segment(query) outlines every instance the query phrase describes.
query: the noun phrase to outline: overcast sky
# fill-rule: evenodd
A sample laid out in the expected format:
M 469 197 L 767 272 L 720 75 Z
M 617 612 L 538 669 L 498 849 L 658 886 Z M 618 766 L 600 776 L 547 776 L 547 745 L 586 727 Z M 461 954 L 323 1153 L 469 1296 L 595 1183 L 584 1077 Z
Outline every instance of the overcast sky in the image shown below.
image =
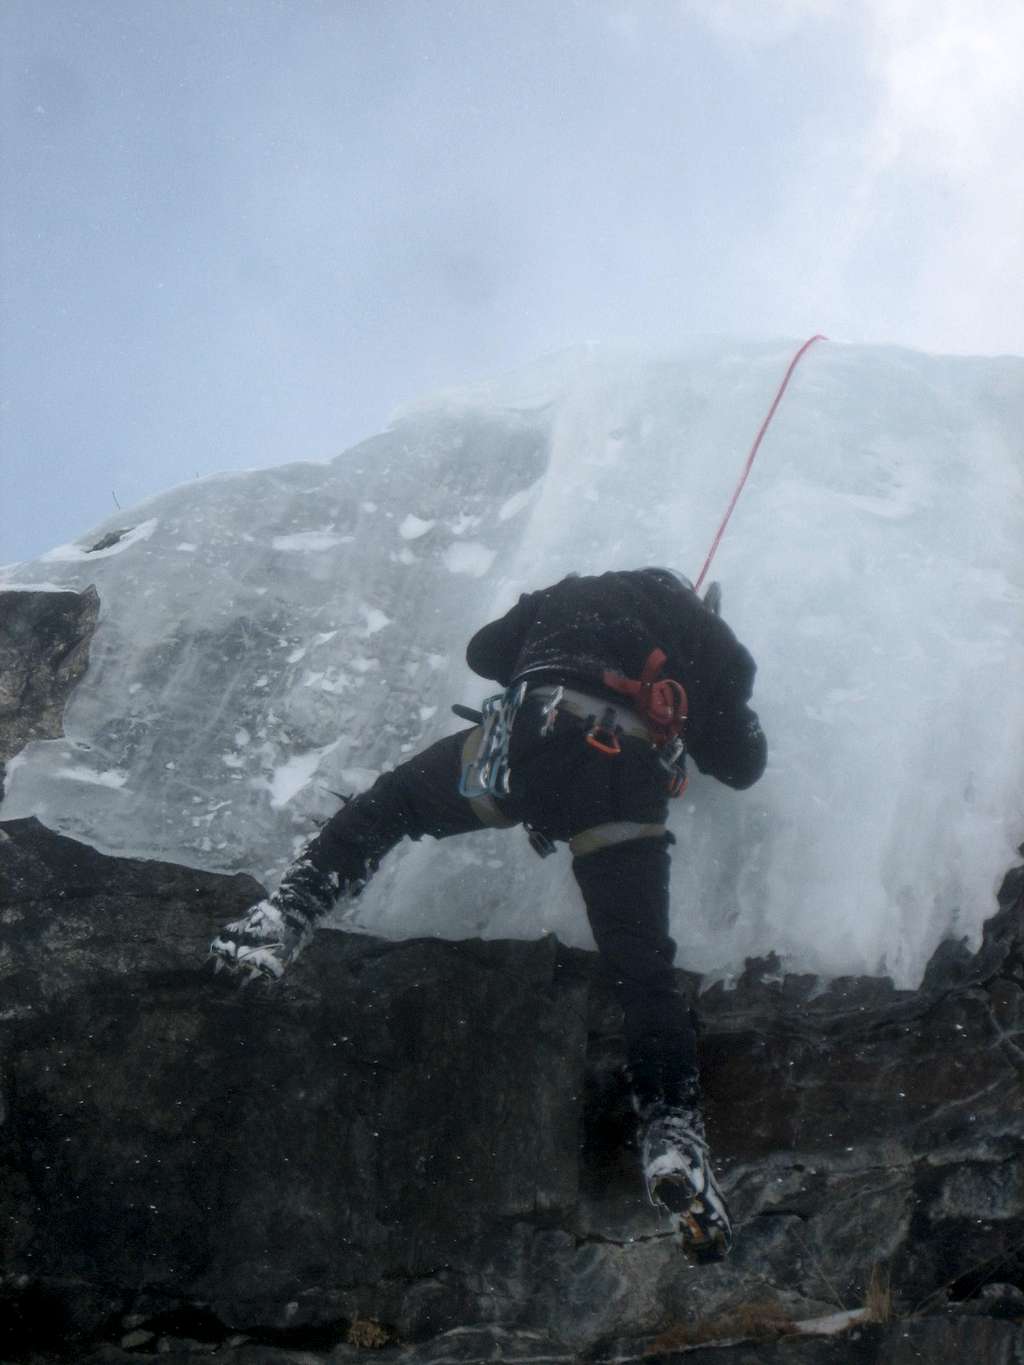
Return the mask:
M 583 340 L 633 341 L 664 347 L 698 332 L 801 338 L 820 329 L 836 339 L 985 354 L 1024 353 L 1024 4 L 1019 0 L 4 0 L 0 8 L 2 289 L 0 563 L 34 556 L 147 495 L 214 471 L 329 457 L 382 427 L 398 403 Z

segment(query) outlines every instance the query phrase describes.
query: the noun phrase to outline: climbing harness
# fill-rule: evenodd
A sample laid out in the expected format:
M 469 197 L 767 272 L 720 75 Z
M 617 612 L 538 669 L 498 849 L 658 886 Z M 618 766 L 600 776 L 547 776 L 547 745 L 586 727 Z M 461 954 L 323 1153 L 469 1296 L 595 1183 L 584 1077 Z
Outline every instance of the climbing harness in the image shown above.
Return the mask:
M 828 339 L 823 334 L 816 334 L 803 343 L 793 357 L 766 416 L 755 438 L 741 475 L 695 584 L 695 589 L 699 590 L 726 528 L 751 469 L 759 448 L 798 364 L 804 355 L 816 341 Z
M 620 737 L 626 736 L 650 740 L 649 729 L 632 707 L 613 704 L 606 699 L 563 685 L 540 685 L 531 690 L 531 698 L 542 702 L 540 734 L 545 737 L 552 732 L 559 716 L 564 714 L 582 722 L 585 742 L 591 747 L 604 754 L 614 756 L 621 752 Z
M 667 658 L 660 649 L 652 652 L 645 665 L 641 679 L 633 680 L 607 670 L 603 677 L 604 686 L 629 698 L 629 705 L 614 704 L 603 698 L 561 685 L 535 688 L 530 695 L 542 701 L 541 735 L 550 734 L 558 716 L 563 713 L 582 723 L 584 742 L 603 756 L 616 758 L 621 752 L 621 739 L 626 737 L 644 740 L 656 750 L 660 764 L 665 770 L 669 796 L 679 796 L 686 786 L 684 728 L 687 707 L 685 690 L 676 680 L 656 678 Z
M 564 685 L 536 686 L 529 691 L 531 702 L 539 703 L 539 734 L 548 737 L 562 714 L 579 722 L 585 743 L 606 758 L 620 756 L 622 738 L 641 739 L 652 746 L 666 775 L 668 796 L 679 796 L 686 787 L 685 748 L 682 732 L 686 717 L 686 693 L 678 681 L 657 678 L 666 660 L 663 650 L 653 650 L 639 679 L 635 680 L 607 671 L 604 677 L 605 685 L 629 698 L 627 706 Z M 464 742 L 459 791 L 471 803 L 482 824 L 506 828 L 520 822 L 503 811 L 498 802 L 511 791 L 509 750 L 513 726 L 528 694 L 528 683 L 525 679 L 486 699 L 479 711 L 456 703 L 451 710 L 475 724 Z M 586 833 L 599 838 L 571 844 L 575 856 L 627 839 L 665 835 L 664 827 L 623 822 Z M 555 843 L 542 831 L 524 821 L 531 847 L 543 858 L 555 851 Z
M 677 680 L 658 677 L 667 659 L 662 649 L 652 650 L 638 680 L 606 670 L 603 685 L 629 699 L 627 706 L 562 685 L 536 686 L 528 692 L 532 700 L 540 703 L 539 734 L 548 737 L 563 713 L 581 723 L 585 743 L 604 757 L 620 756 L 622 738 L 642 739 L 652 745 L 665 772 L 669 797 L 679 797 L 687 785 L 684 730 L 688 706 L 685 690 Z M 527 696 L 528 683 L 525 679 L 485 700 L 479 712 L 458 704 L 451 708 L 459 717 L 475 722 L 478 728 L 467 735 L 459 786 L 460 795 L 476 804 L 481 820 L 490 824 L 504 824 L 505 818 L 493 802 L 511 794 L 509 749 L 513 726 Z

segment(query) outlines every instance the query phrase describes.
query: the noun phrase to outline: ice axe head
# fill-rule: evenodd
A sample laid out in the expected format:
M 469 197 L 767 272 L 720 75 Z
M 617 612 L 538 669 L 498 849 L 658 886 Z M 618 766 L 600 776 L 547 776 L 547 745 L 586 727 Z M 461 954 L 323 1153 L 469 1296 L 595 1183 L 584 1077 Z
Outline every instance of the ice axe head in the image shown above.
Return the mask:
M 703 601 L 705 608 L 713 614 L 717 616 L 721 614 L 722 589 L 720 584 L 716 581 L 709 584 L 704 594 Z

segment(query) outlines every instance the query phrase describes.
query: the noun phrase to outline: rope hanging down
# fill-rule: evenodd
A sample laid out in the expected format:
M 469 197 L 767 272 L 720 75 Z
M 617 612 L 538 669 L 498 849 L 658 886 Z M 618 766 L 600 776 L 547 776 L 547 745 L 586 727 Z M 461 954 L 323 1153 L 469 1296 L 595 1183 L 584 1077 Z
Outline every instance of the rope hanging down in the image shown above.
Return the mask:
M 818 340 L 828 340 L 821 334 L 816 334 L 804 342 L 793 357 L 767 414 L 755 438 L 742 473 L 695 584 L 695 588 L 699 591 L 749 474 L 759 448 L 784 394 L 794 371 L 805 353 Z

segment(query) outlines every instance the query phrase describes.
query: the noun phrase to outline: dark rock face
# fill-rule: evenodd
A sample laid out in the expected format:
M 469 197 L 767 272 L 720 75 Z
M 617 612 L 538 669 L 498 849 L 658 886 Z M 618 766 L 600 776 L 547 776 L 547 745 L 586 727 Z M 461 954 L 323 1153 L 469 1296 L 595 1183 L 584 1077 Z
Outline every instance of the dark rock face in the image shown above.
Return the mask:
M 184 1361 L 231 1339 L 235 1361 L 354 1360 L 375 1344 L 381 1361 L 634 1359 L 683 1359 L 678 1328 L 737 1315 L 754 1302 L 799 1321 L 863 1304 L 876 1266 L 889 1281 L 899 1322 L 856 1326 L 840 1338 L 791 1337 L 686 1348 L 687 1362 L 1024 1361 L 1024 875 L 1010 874 L 979 953 L 943 950 L 920 992 L 897 992 L 885 981 L 780 979 L 771 961 L 752 964 L 735 990 L 713 989 L 700 998 L 710 1134 L 740 1226 L 734 1255 L 721 1267 L 689 1269 L 641 1192 L 621 1069 L 620 1018 L 589 954 L 541 942 L 388 941 L 324 932 L 275 992 L 238 995 L 197 971 L 213 929 L 259 895 L 256 883 L 161 864 L 108 858 L 25 820 L 0 826 L 0 1225 L 3 1229 L 0 1358 L 135 1360 L 128 1346 Z
M 29 740 L 59 737 L 63 733 L 62 720 L 67 697 L 86 669 L 90 642 L 98 616 L 100 598 L 92 586 L 82 592 L 0 591 L 0 796 L 2 792 L 3 762 L 18 752 Z

